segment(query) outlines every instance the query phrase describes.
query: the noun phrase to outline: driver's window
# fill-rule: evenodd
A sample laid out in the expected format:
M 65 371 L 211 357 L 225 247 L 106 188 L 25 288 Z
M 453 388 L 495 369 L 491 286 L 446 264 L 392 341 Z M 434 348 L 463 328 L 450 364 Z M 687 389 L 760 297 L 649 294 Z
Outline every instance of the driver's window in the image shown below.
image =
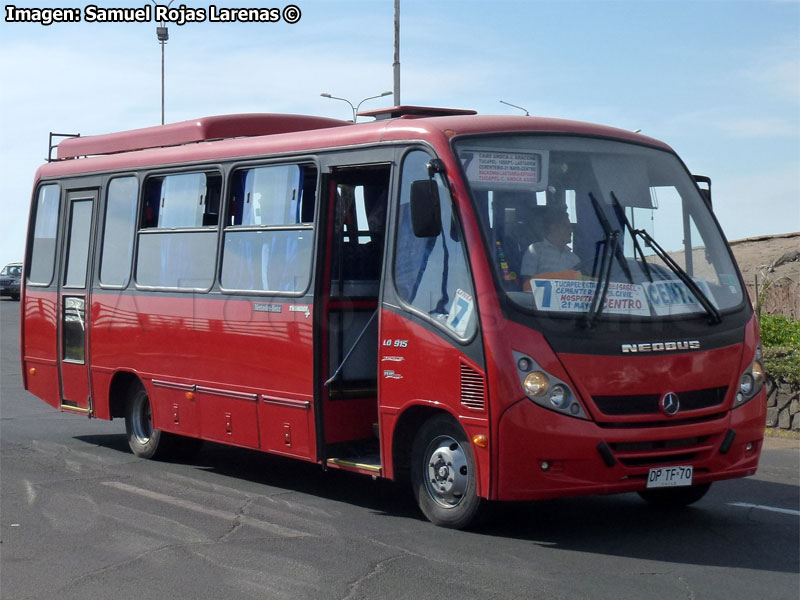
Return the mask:
M 471 337 L 476 327 L 477 319 L 474 294 L 460 228 L 447 188 L 439 174 L 434 176 L 440 200 L 441 231 L 433 237 L 417 237 L 413 229 L 410 212 L 411 183 L 429 178 L 427 164 L 432 157 L 423 151 L 411 151 L 404 159 L 401 177 L 401 188 L 394 270 L 395 286 L 402 300 L 457 337 L 464 339 Z

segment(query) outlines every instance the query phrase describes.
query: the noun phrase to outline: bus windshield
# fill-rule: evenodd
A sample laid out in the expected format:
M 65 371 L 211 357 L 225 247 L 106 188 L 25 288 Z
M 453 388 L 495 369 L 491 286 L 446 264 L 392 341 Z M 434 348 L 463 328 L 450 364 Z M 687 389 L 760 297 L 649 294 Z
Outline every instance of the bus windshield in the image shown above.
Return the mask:
M 590 321 L 615 315 L 645 318 L 708 314 L 712 321 L 720 320 L 720 312 L 740 305 L 744 298 L 739 278 L 725 242 L 704 198 L 677 157 L 667 151 L 635 144 L 590 138 L 529 135 L 469 137 L 454 144 L 475 203 L 496 275 L 511 300 L 518 305 L 554 316 L 582 316 Z

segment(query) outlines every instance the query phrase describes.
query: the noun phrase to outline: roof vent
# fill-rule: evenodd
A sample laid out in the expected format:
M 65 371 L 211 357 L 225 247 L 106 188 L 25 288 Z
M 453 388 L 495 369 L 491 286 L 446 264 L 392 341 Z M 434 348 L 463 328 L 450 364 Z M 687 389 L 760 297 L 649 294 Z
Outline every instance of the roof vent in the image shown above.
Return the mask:
M 469 109 L 455 109 L 435 107 L 411 106 L 396 106 L 392 107 L 359 112 L 358 116 L 374 117 L 377 120 L 383 120 L 407 116 L 427 117 L 461 115 L 476 115 L 477 111 Z

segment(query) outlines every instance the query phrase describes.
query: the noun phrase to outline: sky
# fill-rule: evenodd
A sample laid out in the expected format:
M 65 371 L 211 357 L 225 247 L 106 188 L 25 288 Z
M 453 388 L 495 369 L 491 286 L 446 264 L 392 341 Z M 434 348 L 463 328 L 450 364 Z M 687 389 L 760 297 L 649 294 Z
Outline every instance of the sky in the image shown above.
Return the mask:
M 636 131 L 665 141 L 677 151 L 692 172 L 712 177 L 715 213 L 729 239 L 800 231 L 800 0 L 589 0 L 401 0 L 400 23 L 401 102 L 407 104 L 475 109 L 481 114 L 522 114 L 499 100 L 522 106 L 533 115 L 589 121 Z M 347 103 L 319 96 L 324 92 L 356 102 L 393 88 L 394 0 L 283 0 L 275 3 L 242 0 L 213 3 L 220 8 L 297 6 L 301 12 L 299 22 L 170 24 L 166 51 L 166 123 L 211 115 L 252 112 L 297 113 L 348 119 L 353 115 Z M 48 25 L 2 21 L 0 25 L 0 167 L 6 191 L 0 196 L 0 264 L 21 260 L 34 174 L 47 154 L 48 132 L 98 134 L 161 124 L 161 49 L 155 37 L 155 23 L 56 23 Z M 17 8 L 69 7 L 84 10 L 90 2 L 19 2 Z M 107 8 L 143 7 L 147 2 L 95 1 Z M 211 0 L 185 0 L 186 7 L 209 11 Z M 391 97 L 364 102 L 363 109 L 389 106 Z

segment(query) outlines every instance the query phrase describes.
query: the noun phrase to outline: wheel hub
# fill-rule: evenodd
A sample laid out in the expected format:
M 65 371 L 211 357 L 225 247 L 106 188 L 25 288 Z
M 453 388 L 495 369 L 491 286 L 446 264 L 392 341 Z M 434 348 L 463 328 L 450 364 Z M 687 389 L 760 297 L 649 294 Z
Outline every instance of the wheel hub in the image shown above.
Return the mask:
M 439 436 L 431 442 L 425 455 L 427 459 L 425 464 L 428 476 L 426 480 L 426 486 L 429 494 L 438 504 L 450 508 L 458 505 L 463 498 L 468 485 L 469 477 L 466 457 L 462 448 L 458 441 L 448 436 Z

